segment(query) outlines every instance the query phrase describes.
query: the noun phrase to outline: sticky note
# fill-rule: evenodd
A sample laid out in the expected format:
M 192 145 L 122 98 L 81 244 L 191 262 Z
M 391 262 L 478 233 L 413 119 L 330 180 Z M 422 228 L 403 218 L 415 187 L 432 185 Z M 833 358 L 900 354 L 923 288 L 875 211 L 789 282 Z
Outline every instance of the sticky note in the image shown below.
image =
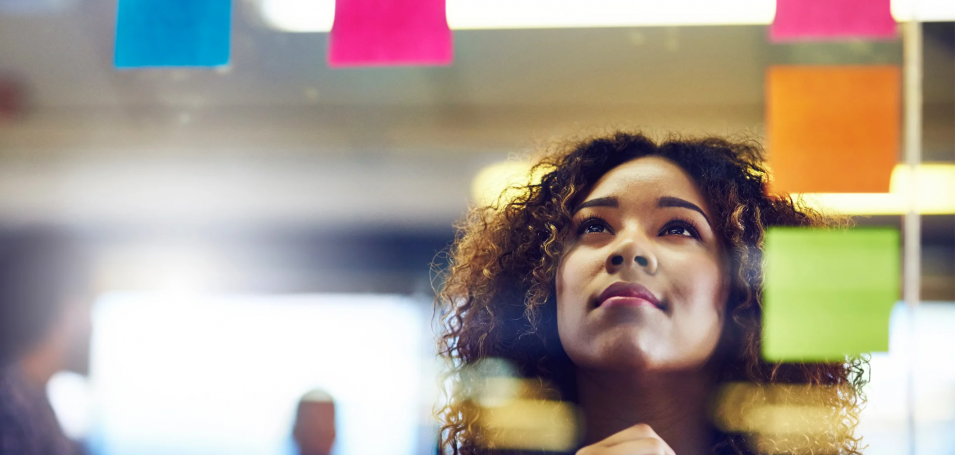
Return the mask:
M 775 20 L 770 28 L 770 39 L 776 41 L 788 41 L 841 38 L 894 38 L 897 34 L 896 22 L 891 14 L 890 0 L 777 0 Z
M 891 173 L 899 159 L 901 135 L 901 70 L 895 66 L 773 66 L 766 71 L 766 108 L 768 162 L 772 175 L 772 190 L 779 192 L 822 193 L 888 193 Z
M 453 54 L 452 35 L 446 19 L 445 0 L 335 0 L 335 18 L 330 36 L 329 61 L 331 67 L 339 67 L 401 65 L 445 65 L 451 63 Z
M 199 67 L 220 66 L 228 63 L 230 50 L 231 0 L 119 0 L 115 47 L 115 66 L 119 68 L 158 67 Z
M 764 306 L 762 356 L 769 361 L 840 361 L 847 355 L 888 350 L 889 318 L 892 306 L 900 299 L 900 244 L 898 231 L 890 228 L 835 230 L 800 228 L 770 228 L 766 234 L 763 302 Z

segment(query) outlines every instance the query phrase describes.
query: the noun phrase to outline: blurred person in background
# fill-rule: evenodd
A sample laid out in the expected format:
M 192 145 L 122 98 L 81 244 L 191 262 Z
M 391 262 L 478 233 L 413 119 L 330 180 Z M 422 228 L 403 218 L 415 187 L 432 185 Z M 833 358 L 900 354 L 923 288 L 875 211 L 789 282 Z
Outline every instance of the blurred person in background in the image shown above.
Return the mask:
M 60 234 L 51 232 L 27 232 L 2 236 L 0 240 L 0 455 L 70 455 L 82 453 L 80 445 L 67 437 L 60 426 L 46 394 L 46 385 L 54 374 L 61 371 L 71 371 L 85 375 L 88 369 L 90 334 L 91 275 L 86 255 L 77 243 Z
M 298 455 L 330 455 L 333 447 L 336 435 L 335 414 L 335 406 L 333 398 L 326 392 L 318 388 L 305 394 L 300 400 L 298 404 L 292 435 L 298 449 Z
M 469 368 L 488 358 L 502 358 L 516 366 L 519 374 L 544 389 L 537 394 L 576 404 L 585 423 L 577 449 L 579 455 L 674 455 L 789 453 L 788 449 L 771 449 L 781 442 L 718 429 L 711 408 L 722 384 L 745 383 L 762 385 L 805 384 L 823 396 L 817 403 L 831 421 L 820 419 L 825 431 L 809 436 L 797 433 L 787 437 L 812 440 L 805 454 L 861 454 L 860 440 L 853 433 L 862 401 L 864 359 L 848 359 L 848 363 L 772 364 L 761 359 L 761 249 L 766 228 L 773 226 L 836 226 L 846 224 L 797 204 L 786 195 L 768 194 L 762 147 L 751 141 L 733 142 L 719 138 L 671 139 L 658 143 L 641 134 L 620 132 L 555 145 L 544 152 L 532 175 L 544 175 L 539 182 L 526 184 L 518 196 L 472 210 L 461 226 L 438 297 L 443 330 L 438 349 L 451 363 L 449 401 L 442 410 L 442 452 L 465 455 L 520 452 L 495 447 L 493 432 L 482 429 L 479 387 L 468 381 Z

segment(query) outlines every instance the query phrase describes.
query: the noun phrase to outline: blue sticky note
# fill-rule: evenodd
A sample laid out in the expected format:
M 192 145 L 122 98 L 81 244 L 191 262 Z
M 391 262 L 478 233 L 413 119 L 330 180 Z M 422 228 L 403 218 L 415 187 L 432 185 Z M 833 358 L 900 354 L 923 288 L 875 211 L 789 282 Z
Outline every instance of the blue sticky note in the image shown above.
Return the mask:
M 199 67 L 220 66 L 228 63 L 230 50 L 231 0 L 119 0 L 118 7 L 115 52 L 115 67 L 120 68 L 159 67 Z

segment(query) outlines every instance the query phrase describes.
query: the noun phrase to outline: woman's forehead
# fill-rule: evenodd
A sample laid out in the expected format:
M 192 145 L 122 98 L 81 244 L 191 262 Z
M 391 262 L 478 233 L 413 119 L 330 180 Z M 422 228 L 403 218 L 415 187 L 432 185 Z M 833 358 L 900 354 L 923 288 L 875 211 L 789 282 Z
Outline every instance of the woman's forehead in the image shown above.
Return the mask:
M 705 208 L 705 201 L 695 182 L 685 170 L 666 158 L 655 156 L 648 156 L 635 159 L 619 165 L 600 178 L 584 201 L 600 197 L 615 197 L 624 201 L 631 198 L 669 196 L 682 198 L 691 201 Z

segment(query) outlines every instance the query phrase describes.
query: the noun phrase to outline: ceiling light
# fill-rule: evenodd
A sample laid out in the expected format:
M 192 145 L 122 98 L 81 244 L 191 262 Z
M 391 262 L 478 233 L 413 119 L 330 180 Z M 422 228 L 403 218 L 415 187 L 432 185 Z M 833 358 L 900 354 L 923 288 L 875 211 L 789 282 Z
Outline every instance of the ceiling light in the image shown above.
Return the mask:
M 774 21 L 776 9 L 776 0 L 672 0 L 664 2 L 654 0 L 446 0 L 446 11 L 449 27 L 456 30 L 473 29 L 579 28 L 584 27 L 677 26 L 702 25 L 768 25 Z M 288 32 L 329 32 L 334 21 L 335 0 L 253 0 L 258 6 L 262 18 L 269 27 Z M 955 3 L 950 0 L 891 0 L 891 11 L 894 18 L 901 23 L 914 17 L 921 21 L 955 21 Z M 3 1 L 17 3 L 12 0 Z
M 917 20 L 926 22 L 949 21 L 955 21 L 955 1 L 949 0 L 892 0 L 891 5 L 891 12 L 896 21 L 901 22 L 910 21 L 914 16 Z
M 519 194 L 518 189 L 504 195 L 505 190 L 509 187 L 526 183 L 528 178 L 531 165 L 525 162 L 508 161 L 491 165 L 481 170 L 473 179 L 471 190 L 474 201 L 481 206 L 490 205 L 498 201 L 503 196 L 504 200 L 508 200 Z
M 775 16 L 776 0 L 543 0 L 447 0 L 447 17 L 450 28 L 455 29 L 552 28 L 701 25 L 752 24 L 770 24 Z
M 890 176 L 890 193 L 794 193 L 793 197 L 801 200 L 813 208 L 848 215 L 899 215 L 907 213 L 909 208 L 909 192 L 914 186 L 917 212 L 923 214 L 955 214 L 955 164 L 925 164 L 915 168 L 915 185 L 912 185 L 908 166 L 897 165 Z M 520 194 L 517 188 L 504 192 L 509 186 L 526 184 L 529 180 L 539 181 L 543 173 L 533 176 L 529 175 L 530 163 L 509 161 L 488 166 L 478 173 L 472 183 L 472 197 L 478 205 L 487 205 L 497 202 L 506 202 Z
M 327 32 L 331 30 L 335 14 L 335 0 L 257 0 L 262 20 L 271 28 L 288 32 Z
M 775 0 L 672 0 L 664 2 L 655 0 L 446 0 L 446 13 L 450 29 L 554 28 L 700 25 L 757 24 L 770 24 L 775 16 Z M 334 20 L 335 0 L 256 0 L 263 19 L 270 28 L 291 32 L 330 32 Z
M 904 165 L 897 165 L 892 172 L 889 193 L 815 193 L 793 194 L 797 198 L 801 197 L 809 206 L 818 209 L 828 210 L 847 215 L 900 215 L 908 212 L 909 206 L 910 191 L 916 191 L 916 212 L 923 214 L 955 214 L 955 164 L 925 164 L 917 167 L 915 171 L 915 184 L 912 184 L 909 169 Z

